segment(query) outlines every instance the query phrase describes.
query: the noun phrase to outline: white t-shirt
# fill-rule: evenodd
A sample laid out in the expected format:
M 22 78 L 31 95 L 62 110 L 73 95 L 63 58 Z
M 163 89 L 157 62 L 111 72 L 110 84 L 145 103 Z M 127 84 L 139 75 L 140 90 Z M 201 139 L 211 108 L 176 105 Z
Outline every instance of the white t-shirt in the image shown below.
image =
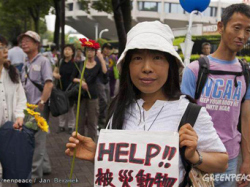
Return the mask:
M 16 46 L 12 48 L 8 51 L 8 58 L 11 62 L 12 66 L 13 65 L 21 63 L 24 63 L 27 56 L 19 46 Z
M 144 110 L 142 106 L 144 102 L 142 99 L 137 100 L 137 103 L 132 104 L 126 113 L 124 122 L 123 127 L 124 130 L 133 130 L 144 131 L 144 127 L 146 131 L 164 131 L 177 132 L 182 117 L 188 105 L 189 101 L 182 95 L 179 100 L 173 101 L 163 101 L 157 100 L 151 108 L 147 111 Z M 194 128 L 198 136 L 198 144 L 197 148 L 199 151 L 210 152 L 227 152 L 223 144 L 215 130 L 212 123 L 211 118 L 208 113 L 203 106 L 195 123 Z M 180 178 L 179 182 L 182 182 L 184 175 L 184 169 L 182 164 L 181 157 L 179 157 L 179 173 Z

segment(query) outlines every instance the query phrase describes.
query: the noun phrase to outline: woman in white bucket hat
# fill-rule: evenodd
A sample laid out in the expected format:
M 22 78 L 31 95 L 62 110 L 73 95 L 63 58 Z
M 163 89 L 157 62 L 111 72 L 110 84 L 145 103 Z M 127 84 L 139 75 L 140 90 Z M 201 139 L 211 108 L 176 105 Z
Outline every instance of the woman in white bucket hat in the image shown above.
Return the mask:
M 152 22 L 142 22 L 133 27 L 128 33 L 126 47 L 118 61 L 118 67 L 120 71 L 120 87 L 117 95 L 112 102 L 110 107 L 108 120 L 110 126 L 114 129 L 149 131 L 168 131 L 177 132 L 180 121 L 190 101 L 186 96 L 181 94 L 179 82 L 179 75 L 184 66 L 180 57 L 174 48 L 172 42 L 174 38 L 173 34 L 168 25 L 163 24 L 158 21 Z M 185 155 L 187 160 L 191 163 L 196 165 L 199 169 L 209 173 L 214 172 L 222 172 L 226 170 L 228 158 L 225 147 L 218 136 L 213 126 L 211 119 L 206 110 L 202 107 L 193 129 L 190 124 L 183 125 L 179 131 L 180 147 L 186 146 Z M 72 156 L 75 146 L 77 149 L 77 157 L 84 160 L 94 161 L 96 144 L 88 138 L 73 133 L 69 143 L 65 146 L 67 147 L 66 154 Z M 184 169 L 180 159 L 179 165 L 180 181 L 182 181 L 184 174 Z

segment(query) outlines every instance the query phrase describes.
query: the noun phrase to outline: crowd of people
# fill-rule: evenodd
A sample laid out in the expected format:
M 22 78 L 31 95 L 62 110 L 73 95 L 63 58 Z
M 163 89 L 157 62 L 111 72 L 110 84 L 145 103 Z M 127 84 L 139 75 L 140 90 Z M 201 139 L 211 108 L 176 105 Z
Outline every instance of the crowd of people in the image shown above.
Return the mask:
M 13 129 L 21 130 L 24 120 L 24 115 L 23 111 L 26 107 L 26 102 L 38 105 L 38 110 L 45 119 L 49 122 L 49 99 L 53 87 L 62 90 L 69 99 L 70 106 L 68 112 L 58 117 L 58 127 L 57 134 L 66 131 L 71 135 L 65 154 L 72 156 L 76 148 L 78 158 L 94 162 L 98 137 L 98 130 L 107 127 L 114 129 L 141 131 L 164 131 L 179 132 L 180 148 L 185 147 L 185 160 L 193 166 L 207 173 L 214 173 L 218 176 L 236 174 L 240 150 L 242 155 L 242 163 L 239 167 L 239 173 L 250 175 L 250 90 L 249 83 L 250 75 L 244 74 L 242 63 L 236 56 L 250 37 L 250 7 L 245 4 L 232 4 L 223 11 L 221 20 L 217 24 L 221 38 L 218 48 L 211 54 L 211 45 L 203 42 L 201 59 L 205 59 L 208 65 L 209 70 L 200 95 L 195 92 L 200 85 L 201 69 L 199 60 L 192 62 L 184 70 L 184 65 L 180 56 L 176 51 L 173 45 L 174 36 L 169 26 L 158 21 L 145 22 L 139 23 L 128 32 L 126 46 L 119 59 L 111 44 L 107 43 L 101 46 L 94 40 L 81 39 L 83 48 L 75 49 L 74 45 L 68 44 L 63 47 L 63 54 L 59 55 L 55 47 L 51 48 L 51 52 L 39 53 L 41 38 L 35 31 L 28 31 L 20 35 L 14 43 L 14 47 L 8 52 L 8 41 L 0 34 L 0 127 L 9 120 L 14 122 Z M 31 179 L 39 179 L 52 172 L 49 158 L 46 149 L 46 133 L 39 129 L 35 136 L 35 149 L 33 157 Z M 190 102 L 203 106 L 194 125 L 185 124 L 178 130 L 180 121 Z M 82 91 L 80 104 L 79 129 L 78 134 L 74 133 L 76 122 L 76 107 L 79 89 Z M 235 187 L 237 181 L 215 181 L 215 187 Z M 179 167 L 180 185 L 186 172 L 183 164 L 180 160 Z M 248 186 L 248 181 L 238 181 L 238 187 Z M 43 86 L 41 91 L 34 82 Z M 84 70 L 83 80 L 79 79 Z M 239 125 L 241 129 L 241 134 L 238 129 Z
M 88 136 L 97 141 L 97 127 L 104 128 L 105 124 L 106 112 L 111 97 L 109 89 L 109 77 L 107 72 L 113 67 L 110 63 L 110 58 L 116 65 L 116 56 L 112 52 L 112 47 L 109 43 L 104 45 L 102 49 L 102 53 L 98 50 L 100 46 L 95 48 L 86 45 L 83 51 L 80 47 L 77 51 L 72 43 L 64 46 L 61 57 L 55 46 L 51 46 L 51 51 L 40 53 L 41 39 L 39 35 L 33 31 L 27 31 L 19 36 L 12 43 L 14 47 L 8 50 L 8 46 L 9 42 L 1 35 L 0 42 L 1 62 L 0 66 L 1 86 L 1 103 L 0 107 L 1 115 L 1 121 L 0 126 L 4 125 L 7 121 L 14 121 L 13 128 L 21 130 L 24 120 L 24 114 L 23 110 L 27 108 L 26 103 L 38 105 L 38 110 L 45 119 L 49 122 L 49 99 L 53 87 L 62 90 L 69 99 L 70 107 L 67 113 L 58 117 L 58 128 L 57 133 L 64 132 L 67 127 L 67 131 L 70 135 L 75 130 L 76 110 L 76 103 L 78 95 L 78 87 L 80 80 L 81 72 L 86 61 L 86 67 L 84 76 L 84 80 L 81 86 L 83 90 L 81 100 L 79 127 L 80 133 Z M 46 149 L 46 140 L 47 134 L 40 129 L 35 135 L 35 148 L 33 158 L 31 179 L 34 180 L 42 178 L 44 174 L 51 174 L 51 164 Z M 104 92 L 108 93 L 102 96 L 102 100 L 99 104 L 99 93 Z M 102 114 L 101 122 L 98 126 L 99 113 Z M 35 83 L 42 85 L 42 91 L 41 91 Z M 99 84 L 103 85 L 104 87 L 99 88 Z M 104 89 L 99 92 L 98 89 Z M 112 93 L 114 94 L 114 87 Z

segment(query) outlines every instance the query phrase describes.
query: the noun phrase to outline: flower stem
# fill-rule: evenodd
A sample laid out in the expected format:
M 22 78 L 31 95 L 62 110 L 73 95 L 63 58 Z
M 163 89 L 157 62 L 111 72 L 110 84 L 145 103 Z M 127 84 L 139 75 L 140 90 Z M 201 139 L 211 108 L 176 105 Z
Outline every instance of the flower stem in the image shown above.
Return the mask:
M 79 73 L 80 75 L 81 73 L 81 72 L 79 68 L 75 62 L 74 63 L 74 64 L 77 69 Z M 89 98 L 90 100 L 91 98 L 91 96 L 89 91 L 87 89 L 87 91 Z M 83 79 L 84 81 L 86 80 L 84 79 Z M 84 63 L 85 63 L 85 62 L 84 61 Z M 85 68 L 84 69 L 85 71 Z
M 77 138 L 78 129 L 79 113 L 80 108 L 81 96 L 81 92 L 82 88 L 81 90 L 82 81 L 83 79 L 86 66 L 87 58 L 86 59 L 84 62 L 83 69 L 81 73 L 81 76 L 79 85 L 78 100 L 77 107 L 76 122 L 76 126 L 75 124 L 76 130 L 76 136 Z M 75 161 L 76 153 L 76 147 L 74 150 L 73 160 L 72 161 L 71 168 L 70 177 L 70 182 L 71 181 L 73 173 Z M 71 186 L 71 184 L 69 181 L 68 186 L 69 187 Z
M 91 96 L 89 91 L 87 91 L 89 98 L 90 100 L 91 98 Z
M 61 79 L 59 79 L 60 87 L 61 91 L 63 89 Z

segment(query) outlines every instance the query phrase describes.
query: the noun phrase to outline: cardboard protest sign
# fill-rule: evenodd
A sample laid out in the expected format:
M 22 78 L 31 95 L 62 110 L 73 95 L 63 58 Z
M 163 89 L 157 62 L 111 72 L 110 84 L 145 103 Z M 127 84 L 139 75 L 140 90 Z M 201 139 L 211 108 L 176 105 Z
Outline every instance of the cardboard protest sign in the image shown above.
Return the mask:
M 121 187 L 137 187 L 135 186 L 144 187 L 178 187 L 179 181 L 179 135 L 175 132 L 161 132 L 114 130 L 101 130 L 96 151 L 95 164 L 95 170 L 94 183 L 96 187 L 102 186 Z

